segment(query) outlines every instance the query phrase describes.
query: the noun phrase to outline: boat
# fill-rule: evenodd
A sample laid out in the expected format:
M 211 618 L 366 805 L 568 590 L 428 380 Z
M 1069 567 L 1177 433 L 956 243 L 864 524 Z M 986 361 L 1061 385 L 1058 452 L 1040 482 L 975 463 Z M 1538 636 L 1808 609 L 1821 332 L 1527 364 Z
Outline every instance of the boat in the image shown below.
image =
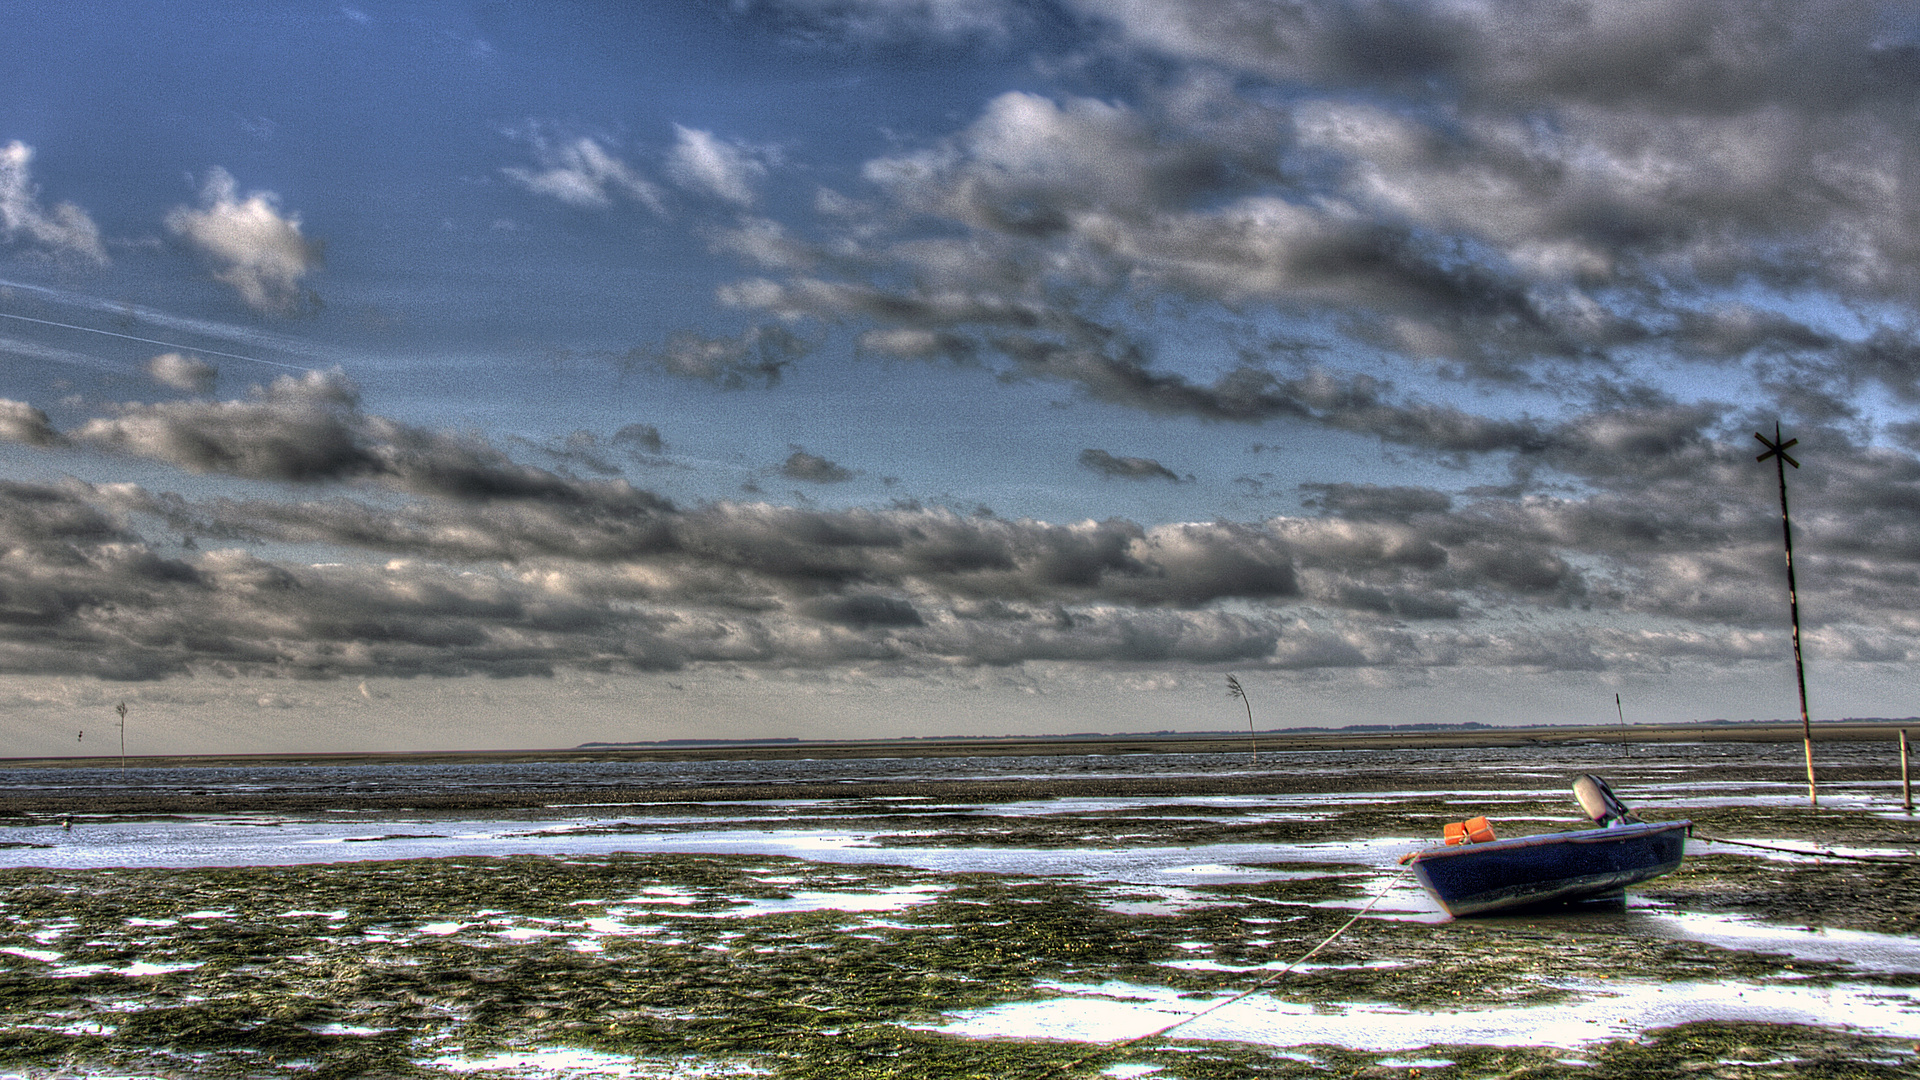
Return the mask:
M 1574 831 L 1496 839 L 1484 818 L 1448 827 L 1449 843 L 1407 857 L 1417 880 L 1450 916 L 1463 917 L 1604 897 L 1679 868 L 1691 821 L 1648 823 L 1634 817 L 1599 777 L 1583 776 L 1575 784 L 1575 794 L 1598 827 Z

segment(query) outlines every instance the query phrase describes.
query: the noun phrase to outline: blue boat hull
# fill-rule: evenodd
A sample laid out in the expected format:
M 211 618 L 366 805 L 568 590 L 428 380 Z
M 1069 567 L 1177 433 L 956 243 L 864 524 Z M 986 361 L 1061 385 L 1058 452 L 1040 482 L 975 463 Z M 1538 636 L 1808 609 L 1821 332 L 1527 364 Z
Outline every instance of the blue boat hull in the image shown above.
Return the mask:
M 1570 901 L 1607 893 L 1671 872 L 1681 864 L 1690 821 L 1636 824 L 1429 849 L 1413 857 L 1412 869 L 1422 886 L 1452 916 L 1468 916 L 1545 903 Z

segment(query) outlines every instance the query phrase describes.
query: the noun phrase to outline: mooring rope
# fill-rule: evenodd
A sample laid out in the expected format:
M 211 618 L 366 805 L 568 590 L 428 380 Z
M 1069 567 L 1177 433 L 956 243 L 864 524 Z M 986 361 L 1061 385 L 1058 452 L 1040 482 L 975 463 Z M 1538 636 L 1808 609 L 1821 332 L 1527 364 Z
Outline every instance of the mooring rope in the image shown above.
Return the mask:
M 1154 1031 L 1125 1040 L 1115 1045 L 1114 1049 L 1124 1049 L 1149 1039 L 1156 1038 L 1246 998 L 1266 988 L 1324 949 L 1371 911 L 1399 880 L 1401 873 L 1394 873 L 1361 909 L 1313 948 L 1246 991 Z
M 1728 840 L 1703 834 L 1696 831 L 1689 834 L 1695 838 L 1711 843 L 1753 848 L 1811 857 L 1902 864 L 1911 862 L 1915 855 L 1849 855 L 1827 850 L 1808 850 L 1749 842 Z
M 1407 871 L 1403 868 L 1400 872 L 1393 874 L 1354 915 L 1311 949 L 1243 992 L 1155 1030 L 1117 1042 L 1103 1045 L 1098 1049 L 1040 1074 L 1044 1076 L 1054 1073 L 1065 1074 L 1105 1053 L 1126 1049 L 1148 1040 L 1154 1039 L 1245 999 L 1272 985 L 1331 944 L 1372 910 L 1398 882 Z

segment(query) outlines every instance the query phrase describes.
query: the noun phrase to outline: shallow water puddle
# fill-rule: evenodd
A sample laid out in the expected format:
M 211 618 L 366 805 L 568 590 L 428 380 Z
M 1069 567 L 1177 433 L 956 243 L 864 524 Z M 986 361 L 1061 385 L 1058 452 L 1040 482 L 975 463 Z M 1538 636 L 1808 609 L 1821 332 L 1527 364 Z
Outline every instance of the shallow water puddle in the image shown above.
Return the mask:
M 57 968 L 49 974 L 54 978 L 82 978 L 105 974 L 117 975 L 130 978 L 169 974 L 193 970 L 204 966 L 204 962 L 192 962 L 165 964 L 137 962 L 119 967 L 105 964 L 86 964 Z
M 1798 959 L 1825 962 L 1844 962 L 1866 971 L 1920 973 L 1920 938 L 1837 929 L 1780 927 L 1729 916 L 1648 912 L 1641 916 L 1655 933 L 1677 939 L 1698 941 L 1734 950 L 1783 953 Z
M 1583 995 L 1579 1003 L 1456 1011 L 1413 1011 L 1379 1004 L 1306 1005 L 1257 994 L 1185 1024 L 1166 1037 L 1191 1040 L 1219 1040 L 1275 1046 L 1327 1045 L 1368 1052 L 1400 1051 L 1440 1045 L 1545 1046 L 1572 1048 L 1629 1037 L 1646 1030 L 1705 1020 L 1830 1026 L 1844 1016 L 1844 1026 L 1862 1033 L 1903 1038 L 1920 1037 L 1920 991 L 1853 984 L 1790 986 L 1737 982 L 1624 981 L 1567 986 Z M 1189 997 L 1174 989 L 1119 982 L 1097 984 L 1043 983 L 1037 987 L 1063 995 L 1039 1001 L 1013 1002 L 955 1014 L 952 1021 L 925 1029 L 965 1037 L 1111 1042 L 1142 1037 L 1222 1001 L 1229 996 Z
M 535 1077 L 556 1080 L 598 1080 L 602 1078 L 673 1078 L 679 1080 L 696 1078 L 765 1075 L 764 1070 L 695 1061 L 651 1061 L 620 1055 L 565 1048 L 549 1048 L 498 1053 L 479 1058 L 449 1056 L 418 1063 L 450 1072 L 487 1077 Z
M 795 891 L 788 897 L 733 900 L 734 906 L 722 910 L 673 912 L 677 918 L 747 918 L 828 910 L 856 912 L 898 911 L 930 902 L 946 891 L 944 887 L 927 885 L 889 887 L 862 892 Z
M 1406 967 L 1409 962 L 1398 960 L 1382 960 L 1351 964 L 1325 964 L 1303 963 L 1278 960 L 1254 964 L 1232 964 L 1210 959 L 1197 958 L 1164 961 L 1156 966 L 1188 971 L 1208 971 L 1238 974 L 1254 974 L 1285 970 L 1304 973 L 1316 971 L 1361 970 L 1382 970 Z

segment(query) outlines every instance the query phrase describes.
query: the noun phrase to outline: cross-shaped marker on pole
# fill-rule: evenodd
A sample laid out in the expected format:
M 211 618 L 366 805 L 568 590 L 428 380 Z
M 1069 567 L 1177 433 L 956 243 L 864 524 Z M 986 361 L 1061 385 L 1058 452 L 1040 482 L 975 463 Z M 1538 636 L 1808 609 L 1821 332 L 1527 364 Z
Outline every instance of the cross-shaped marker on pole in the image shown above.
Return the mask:
M 1775 459 L 1778 476 L 1788 583 L 1793 647 L 1802 718 L 1810 805 L 1818 805 L 1811 743 L 1810 715 L 1808 710 L 1792 549 L 1792 538 L 1784 468 L 1789 464 L 1798 469 L 1800 464 L 1786 451 L 1797 444 L 1797 439 L 1783 440 L 1777 422 L 1774 438 L 1770 440 L 1756 431 L 1755 438 L 1768 449 L 1755 459 L 1763 463 L 1770 458 Z
M 1798 438 L 1787 440 L 1783 443 L 1778 441 L 1781 434 L 1776 424 L 1775 440 L 1770 440 L 1760 433 L 1755 433 L 1755 438 L 1768 448 L 1766 452 L 1758 456 L 1756 460 L 1762 463 L 1769 458 L 1778 455 L 1780 459 L 1796 468 L 1800 467 L 1798 462 L 1784 451 L 1798 444 Z

